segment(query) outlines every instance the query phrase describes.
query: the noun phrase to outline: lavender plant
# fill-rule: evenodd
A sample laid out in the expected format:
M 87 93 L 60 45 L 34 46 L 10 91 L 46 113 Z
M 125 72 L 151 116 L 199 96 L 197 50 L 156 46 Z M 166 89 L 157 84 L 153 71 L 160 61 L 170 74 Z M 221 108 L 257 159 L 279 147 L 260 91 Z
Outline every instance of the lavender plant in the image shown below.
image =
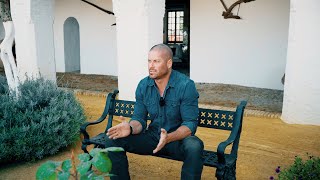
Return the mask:
M 36 159 L 40 159 L 45 156 L 58 152 L 61 148 L 65 147 L 75 142 L 80 138 L 79 131 L 80 125 L 85 122 L 85 117 L 83 109 L 81 105 L 76 99 L 73 93 L 62 90 L 57 87 L 54 82 L 41 78 L 37 79 L 27 79 L 24 83 L 19 86 L 20 95 L 18 98 L 11 95 L 5 87 L 4 92 L 0 93 L 0 163 L 19 161 L 27 161 Z M 5 85 L 1 84 L 0 87 Z
M 279 165 L 275 170 L 276 176 L 270 176 L 270 180 L 278 179 L 281 180 L 311 180 L 320 179 L 320 158 L 310 155 L 307 152 L 307 159 L 305 160 L 298 156 L 295 157 L 295 160 L 293 164 L 283 170 L 281 170 Z

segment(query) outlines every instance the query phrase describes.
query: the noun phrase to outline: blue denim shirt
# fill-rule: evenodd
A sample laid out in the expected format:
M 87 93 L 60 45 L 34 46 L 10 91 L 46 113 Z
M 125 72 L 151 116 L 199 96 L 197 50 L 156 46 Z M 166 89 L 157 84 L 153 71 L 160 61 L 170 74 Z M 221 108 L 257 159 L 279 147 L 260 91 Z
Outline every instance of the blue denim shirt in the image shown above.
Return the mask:
M 143 132 L 146 128 L 147 124 L 147 120 L 152 120 L 147 129 L 155 132 L 156 137 L 159 137 L 160 129 L 163 128 L 169 133 L 174 131 L 183 125 L 188 127 L 194 136 L 196 131 L 198 122 L 197 120 L 198 114 L 198 101 L 199 95 L 196 89 L 194 82 L 184 75 L 174 70 L 172 70 L 169 81 L 165 89 L 163 97 L 165 101 L 165 105 L 161 107 L 159 103 L 160 99 L 160 95 L 157 87 L 154 80 L 149 77 L 149 76 L 141 80 L 136 90 L 136 102 L 134 110 L 134 114 L 131 120 L 136 120 L 140 122 L 143 128 Z

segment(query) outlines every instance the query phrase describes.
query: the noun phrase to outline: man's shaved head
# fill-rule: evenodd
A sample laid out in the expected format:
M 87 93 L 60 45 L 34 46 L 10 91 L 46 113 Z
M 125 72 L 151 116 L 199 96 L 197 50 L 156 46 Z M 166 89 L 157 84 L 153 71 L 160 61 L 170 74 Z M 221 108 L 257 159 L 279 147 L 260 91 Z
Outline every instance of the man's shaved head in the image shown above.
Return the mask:
M 165 60 L 167 60 L 172 59 L 173 55 L 173 53 L 171 49 L 171 48 L 164 44 L 159 44 L 155 45 L 151 48 L 149 52 L 154 51 L 158 51 L 162 52 L 162 55 Z
M 157 44 L 151 48 L 148 54 L 148 61 L 149 77 L 156 80 L 165 79 L 169 79 L 170 74 L 172 69 L 172 52 L 171 48 L 164 44 Z

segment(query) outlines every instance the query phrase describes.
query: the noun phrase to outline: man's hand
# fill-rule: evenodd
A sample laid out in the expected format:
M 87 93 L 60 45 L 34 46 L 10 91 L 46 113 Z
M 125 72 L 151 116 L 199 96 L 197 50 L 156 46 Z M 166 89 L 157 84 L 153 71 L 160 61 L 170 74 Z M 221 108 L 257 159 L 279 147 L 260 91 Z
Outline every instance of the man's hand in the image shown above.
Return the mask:
M 153 150 L 153 152 L 154 154 L 158 152 L 167 144 L 167 140 L 168 136 L 167 131 L 165 129 L 161 128 L 161 133 L 159 142 L 156 148 L 156 149 Z
M 166 130 L 162 128 L 161 129 L 161 133 L 159 142 L 156 148 L 156 149 L 153 150 L 153 153 L 157 153 L 158 152 L 167 144 L 174 141 L 178 141 L 183 139 L 191 135 L 191 130 L 186 126 L 182 125 L 175 131 L 168 134 Z
M 115 126 L 110 128 L 109 130 L 108 128 L 107 135 L 110 139 L 114 139 L 126 137 L 130 135 L 130 126 L 128 122 L 124 121 L 124 118 L 122 117 L 119 118 L 122 120 L 123 120 L 123 122 Z

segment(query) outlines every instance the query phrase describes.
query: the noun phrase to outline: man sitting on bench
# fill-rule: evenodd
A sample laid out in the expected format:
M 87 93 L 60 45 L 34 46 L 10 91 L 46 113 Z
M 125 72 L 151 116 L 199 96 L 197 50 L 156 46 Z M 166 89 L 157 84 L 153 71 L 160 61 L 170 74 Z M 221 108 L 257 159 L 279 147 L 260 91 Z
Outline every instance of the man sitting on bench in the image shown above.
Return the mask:
M 148 55 L 148 62 L 149 76 L 141 80 L 136 90 L 136 100 L 133 118 L 128 122 L 123 122 L 109 129 L 107 135 L 109 138 L 106 143 L 106 147 L 122 147 L 126 151 L 143 155 L 163 155 L 172 157 L 183 161 L 181 175 L 181 179 L 201 179 L 201 175 L 203 167 L 203 143 L 195 134 L 197 128 L 198 106 L 198 99 L 199 95 L 196 89 L 194 82 L 184 75 L 172 69 L 172 51 L 167 45 L 159 44 L 151 48 Z M 128 161 L 125 152 L 109 152 L 109 156 L 112 162 L 112 168 L 111 173 L 117 175 L 110 178 L 113 179 L 125 180 L 130 179 L 128 168 Z M 148 119 L 152 121 L 146 130 Z

